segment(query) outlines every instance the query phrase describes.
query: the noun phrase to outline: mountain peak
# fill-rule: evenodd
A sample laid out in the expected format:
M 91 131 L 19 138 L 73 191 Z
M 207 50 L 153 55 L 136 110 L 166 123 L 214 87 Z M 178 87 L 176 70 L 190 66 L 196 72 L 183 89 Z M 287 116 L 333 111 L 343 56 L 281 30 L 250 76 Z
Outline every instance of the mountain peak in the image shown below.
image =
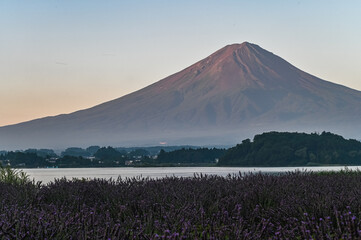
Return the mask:
M 215 55 L 219 55 L 219 53 L 226 54 L 224 55 L 229 55 L 236 51 L 249 51 L 253 49 L 255 49 L 255 47 L 259 47 L 256 45 L 248 42 L 245 42 L 241 43 L 236 43 L 227 45 L 224 47 L 220 49 L 210 56 Z
M 251 47 L 252 45 L 256 45 L 249 42 L 245 41 L 246 42 L 239 43 L 235 43 L 226 45 L 224 48 L 229 48 L 227 47 L 236 48 L 247 47 Z
M 213 59 L 213 65 L 224 61 L 233 61 L 239 65 L 253 65 L 259 63 L 260 59 L 270 58 L 274 57 L 274 55 L 258 46 L 258 45 L 247 42 L 238 43 L 227 45 L 212 54 L 207 58 L 205 60 L 209 61 L 209 59 Z
M 257 45 L 246 41 L 242 43 L 235 43 L 227 45 L 224 47 L 219 50 L 235 51 L 246 50 L 251 50 L 262 49 Z
M 269 76 L 275 77 L 278 69 L 272 70 L 274 64 L 278 64 L 282 59 L 254 44 L 246 42 L 227 45 L 200 61 L 194 64 L 186 69 L 171 76 L 165 87 L 167 89 L 171 88 L 171 84 L 180 85 L 183 89 L 187 84 L 191 89 L 196 81 L 199 87 L 205 87 L 204 84 L 216 86 L 219 90 L 224 91 L 232 89 L 241 89 L 257 87 L 264 87 Z M 280 64 L 284 66 L 286 64 L 282 63 Z M 199 82 L 208 82 L 203 84 Z
M 278 129 L 297 131 L 329 131 L 355 134 L 360 127 L 361 111 L 361 92 L 325 81 L 304 72 L 272 53 L 255 44 L 244 42 L 240 44 L 230 44 L 192 65 L 147 87 L 119 98 L 82 111 L 28 122 L 0 128 L 0 146 L 9 148 L 50 147 L 64 147 L 65 144 L 81 146 L 98 145 L 106 145 L 155 144 L 162 141 L 185 144 L 194 144 L 225 143 L 221 140 L 237 139 L 241 136 Z

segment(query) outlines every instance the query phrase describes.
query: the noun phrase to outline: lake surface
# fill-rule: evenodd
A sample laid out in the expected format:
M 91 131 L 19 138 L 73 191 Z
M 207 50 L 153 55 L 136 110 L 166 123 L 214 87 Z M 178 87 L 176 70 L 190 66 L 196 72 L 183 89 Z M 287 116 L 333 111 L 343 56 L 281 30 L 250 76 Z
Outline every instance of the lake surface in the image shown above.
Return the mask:
M 336 171 L 346 168 L 343 166 L 333 166 L 331 167 L 280 167 L 268 168 L 222 167 L 165 167 L 143 168 L 129 168 L 131 167 L 123 168 L 56 168 L 34 169 L 23 169 L 30 177 L 36 181 L 41 181 L 45 184 L 57 179 L 64 177 L 68 179 L 77 178 L 98 178 L 111 179 L 109 178 L 117 179 L 119 176 L 123 178 L 141 177 L 158 178 L 163 178 L 168 176 L 183 177 L 192 177 L 197 173 L 212 175 L 227 176 L 228 174 L 232 174 L 256 172 L 271 173 L 278 173 L 298 170 L 311 171 Z M 356 170 L 357 169 L 361 169 L 361 166 L 350 166 L 348 169 Z

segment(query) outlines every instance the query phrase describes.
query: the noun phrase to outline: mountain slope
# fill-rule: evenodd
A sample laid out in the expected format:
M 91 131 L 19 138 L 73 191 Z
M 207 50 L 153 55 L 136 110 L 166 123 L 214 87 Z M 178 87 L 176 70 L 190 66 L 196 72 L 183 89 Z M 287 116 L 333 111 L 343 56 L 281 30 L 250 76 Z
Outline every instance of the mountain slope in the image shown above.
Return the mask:
M 145 144 L 155 144 L 159 141 L 179 141 L 177 143 L 231 143 L 237 139 L 243 139 L 241 135 L 253 134 L 265 130 L 299 130 L 308 131 L 323 130 L 341 132 L 356 126 L 361 118 L 361 92 L 322 80 L 300 70 L 279 57 L 254 44 L 246 43 L 229 45 L 219 50 L 208 57 L 181 71 L 140 90 L 119 98 L 88 109 L 65 115 L 45 118 L 10 126 L 0 128 L 0 147 L 33 147 L 40 146 L 55 147 L 75 145 L 106 144 L 116 145 Z M 199 142 L 188 142 L 193 139 Z M 343 123 L 347 123 L 346 129 Z

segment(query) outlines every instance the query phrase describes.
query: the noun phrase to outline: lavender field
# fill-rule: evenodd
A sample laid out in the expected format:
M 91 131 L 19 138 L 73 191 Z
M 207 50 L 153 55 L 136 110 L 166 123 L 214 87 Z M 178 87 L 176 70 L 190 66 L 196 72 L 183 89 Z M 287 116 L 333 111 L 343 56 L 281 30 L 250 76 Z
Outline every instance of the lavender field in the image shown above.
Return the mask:
M 31 183 L 8 183 L 0 182 L 0 239 L 288 239 L 352 239 L 361 238 L 361 173 L 357 171 L 325 172 L 317 173 L 297 171 L 279 175 L 253 174 L 244 175 L 240 174 L 226 177 L 197 175 L 192 178 L 170 177 L 159 179 L 145 179 L 139 178 L 111 180 L 70 180 L 62 179 L 43 185 Z

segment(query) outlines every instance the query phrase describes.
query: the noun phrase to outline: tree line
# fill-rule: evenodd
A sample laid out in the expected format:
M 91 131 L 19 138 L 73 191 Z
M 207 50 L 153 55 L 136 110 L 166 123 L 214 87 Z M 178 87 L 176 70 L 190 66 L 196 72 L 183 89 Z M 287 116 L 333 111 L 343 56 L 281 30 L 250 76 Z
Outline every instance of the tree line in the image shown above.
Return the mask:
M 253 142 L 249 139 L 244 140 L 239 144 L 229 149 L 219 162 L 219 166 L 270 166 L 274 167 L 279 166 L 301 166 L 324 165 L 361 165 L 361 142 L 353 139 L 347 140 L 340 136 L 329 132 L 315 133 L 310 134 L 302 133 L 276 132 L 270 132 L 254 136 Z
M 0 157 L 0 163 L 14 167 L 34 168 L 39 167 L 105 167 L 138 166 L 159 166 L 179 164 L 187 165 L 198 164 L 214 164 L 217 159 L 224 154 L 225 149 L 191 148 L 184 148 L 168 152 L 162 148 L 154 155 L 142 148 L 134 148 L 127 152 L 124 148 L 102 147 L 92 146 L 85 149 L 74 147 L 69 148 L 62 152 L 59 156 L 55 154 L 53 150 L 45 149 L 31 149 L 24 151 L 19 151 L 1 152 Z
M 246 139 L 234 147 L 227 149 L 212 148 L 170 147 L 130 148 L 119 148 L 92 146 L 85 149 L 73 147 L 67 149 L 58 156 L 53 150 L 45 149 L 29 149 L 25 151 L 8 152 L 4 151 L 0 151 L 0 163 L 14 167 L 105 167 L 134 166 L 192 166 L 197 165 L 216 166 L 262 166 L 266 167 L 289 166 L 345 165 L 361 165 L 361 142 L 353 139 L 347 140 L 341 136 L 328 132 L 305 134 L 307 133 L 273 132 L 260 134 L 255 136 L 253 140 Z

